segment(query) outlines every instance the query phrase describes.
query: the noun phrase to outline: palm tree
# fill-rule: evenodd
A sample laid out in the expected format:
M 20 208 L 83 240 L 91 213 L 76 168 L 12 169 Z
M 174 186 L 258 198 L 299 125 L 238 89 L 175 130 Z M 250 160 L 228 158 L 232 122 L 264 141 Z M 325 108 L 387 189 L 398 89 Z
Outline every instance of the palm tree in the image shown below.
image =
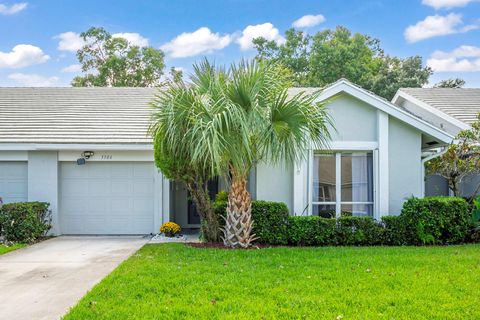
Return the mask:
M 201 218 L 201 229 L 203 238 L 207 241 L 215 242 L 220 240 L 219 220 L 214 211 L 207 188 L 207 181 L 216 175 L 214 168 L 209 164 L 204 162 L 193 162 L 192 148 L 188 139 L 188 132 L 194 129 L 199 113 L 204 107 L 201 93 L 197 88 L 186 85 L 182 80 L 178 80 L 167 83 L 166 88 L 161 88 L 151 104 L 153 108 L 150 132 L 154 142 L 154 156 L 156 165 L 168 179 L 184 183 L 194 202 Z
M 248 247 L 256 237 L 252 232 L 251 199 L 247 189 L 247 178 L 250 170 L 260 161 L 272 164 L 292 164 L 304 159 L 310 148 L 319 149 L 327 147 L 330 137 L 328 129 L 331 123 L 324 105 L 317 103 L 318 93 L 309 95 L 302 92 L 290 97 L 287 92 L 290 82 L 287 74 L 280 65 L 258 61 L 243 61 L 236 65 L 232 65 L 228 71 L 218 68 L 205 60 L 194 67 L 194 73 L 191 78 L 192 84 L 189 92 L 195 93 L 188 110 L 183 110 L 177 121 L 189 121 L 189 128 L 184 134 L 182 142 L 189 146 L 193 164 L 206 168 L 210 166 L 212 171 L 221 174 L 231 182 L 226 215 L 223 240 L 225 245 L 233 247 Z

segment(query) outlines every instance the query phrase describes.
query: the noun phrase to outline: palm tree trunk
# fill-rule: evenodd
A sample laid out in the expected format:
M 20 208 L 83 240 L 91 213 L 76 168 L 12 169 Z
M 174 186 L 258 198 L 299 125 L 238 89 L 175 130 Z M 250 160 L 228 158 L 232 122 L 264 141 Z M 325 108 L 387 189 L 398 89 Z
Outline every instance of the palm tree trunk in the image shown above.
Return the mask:
M 225 226 L 223 230 L 224 234 L 223 240 L 225 246 L 246 248 L 250 246 L 252 242 L 256 239 L 254 234 L 252 234 L 252 229 L 253 223 L 251 213 L 251 198 L 246 186 L 247 186 L 247 179 L 244 177 L 240 177 L 233 175 L 231 189 L 229 193 L 225 221 Z

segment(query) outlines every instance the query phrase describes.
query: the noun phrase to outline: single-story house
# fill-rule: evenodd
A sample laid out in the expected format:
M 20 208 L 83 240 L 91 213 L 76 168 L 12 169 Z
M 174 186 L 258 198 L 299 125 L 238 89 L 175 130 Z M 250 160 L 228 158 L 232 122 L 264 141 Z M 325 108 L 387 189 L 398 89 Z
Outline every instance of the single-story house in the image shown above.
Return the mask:
M 396 105 L 405 110 L 430 123 L 452 135 L 456 136 L 460 131 L 470 129 L 473 122 L 477 120 L 477 117 L 480 112 L 480 88 L 402 88 L 397 92 L 392 101 Z M 426 180 L 425 193 L 427 196 L 436 195 L 449 195 L 450 193 L 446 179 L 437 175 L 427 175 Z M 467 197 L 472 196 L 480 182 L 480 175 L 472 175 L 466 177 L 460 185 L 460 194 Z
M 66 88 L 0 88 L 0 195 L 5 202 L 24 201 L 45 201 L 51 204 L 54 234 L 144 234 L 156 232 L 164 221 L 176 221 L 183 227 L 198 227 L 198 219 L 184 186 L 164 178 L 154 165 L 151 139 L 148 135 L 151 110 L 149 104 L 157 89 L 147 88 Z M 354 215 L 378 217 L 399 214 L 404 200 L 410 196 L 423 197 L 424 174 L 423 163 L 427 150 L 451 143 L 453 135 L 394 104 L 343 79 L 324 89 L 319 99 L 327 102 L 330 114 L 335 125 L 329 150 L 310 150 L 307 160 L 294 166 L 273 166 L 259 163 L 250 176 L 249 189 L 254 199 L 285 202 L 293 215 L 306 215 L 337 216 L 347 211 Z M 211 181 L 211 187 L 214 191 L 225 188 L 222 181 Z M 311 92 L 317 90 L 313 88 L 291 88 L 291 94 L 304 90 Z

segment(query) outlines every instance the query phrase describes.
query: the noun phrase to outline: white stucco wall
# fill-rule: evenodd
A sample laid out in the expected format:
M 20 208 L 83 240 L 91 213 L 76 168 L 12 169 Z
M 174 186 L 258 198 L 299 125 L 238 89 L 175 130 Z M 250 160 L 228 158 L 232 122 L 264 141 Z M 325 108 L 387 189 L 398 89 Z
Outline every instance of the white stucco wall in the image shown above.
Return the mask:
M 50 203 L 50 208 L 52 211 L 52 225 L 51 234 L 59 234 L 60 230 L 58 216 L 58 152 L 54 151 L 28 151 L 28 201 L 38 201 Z
M 400 121 L 390 117 L 389 126 L 389 201 L 390 215 L 396 215 L 400 214 L 403 203 L 406 199 L 413 196 L 418 197 L 422 197 L 422 185 L 423 181 L 421 175 L 421 133 L 416 129 Z
M 376 109 L 361 101 L 351 96 L 343 94 L 334 98 L 328 105 L 329 113 L 335 126 L 336 131 L 330 130 L 332 138 L 332 141 L 377 141 L 377 128 Z
M 256 173 L 256 199 L 269 201 L 284 202 L 288 207 L 290 212 L 293 212 L 293 167 L 291 166 L 280 165 L 274 166 L 263 163 L 257 164 Z
M 364 144 L 365 151 L 372 150 L 367 148 L 376 143 L 378 152 L 376 179 L 377 200 L 377 218 L 383 215 L 396 215 L 400 213 L 404 200 L 412 196 L 421 196 L 422 188 L 421 165 L 421 132 L 413 127 L 347 94 L 341 94 L 329 102 L 329 112 L 337 130 L 336 132 L 331 131 L 332 139 L 332 146 L 340 146 L 336 151 L 352 151 L 348 148 L 342 149 L 338 142 L 356 146 L 361 151 Z M 293 167 L 286 169 L 282 166 L 275 167 L 264 164 L 257 165 L 256 182 L 257 199 L 261 200 L 280 201 L 288 204 L 291 214 L 295 212 L 294 207 L 298 207 L 294 203 L 295 196 Z M 302 198 L 306 201 L 298 206 L 300 215 L 308 200 L 308 195 Z M 310 192 L 310 185 L 304 192 Z

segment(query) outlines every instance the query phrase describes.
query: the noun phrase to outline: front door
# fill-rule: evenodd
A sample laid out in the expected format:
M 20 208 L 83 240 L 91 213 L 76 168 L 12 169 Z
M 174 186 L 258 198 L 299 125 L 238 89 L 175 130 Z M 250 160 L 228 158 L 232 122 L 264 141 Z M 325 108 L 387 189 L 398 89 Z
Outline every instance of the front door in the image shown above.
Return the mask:
M 200 224 L 200 216 L 197 209 L 195 204 L 189 193 L 188 194 L 188 223 L 189 225 Z M 215 178 L 208 181 L 208 189 L 210 198 L 213 202 L 215 196 L 218 192 L 218 178 Z

